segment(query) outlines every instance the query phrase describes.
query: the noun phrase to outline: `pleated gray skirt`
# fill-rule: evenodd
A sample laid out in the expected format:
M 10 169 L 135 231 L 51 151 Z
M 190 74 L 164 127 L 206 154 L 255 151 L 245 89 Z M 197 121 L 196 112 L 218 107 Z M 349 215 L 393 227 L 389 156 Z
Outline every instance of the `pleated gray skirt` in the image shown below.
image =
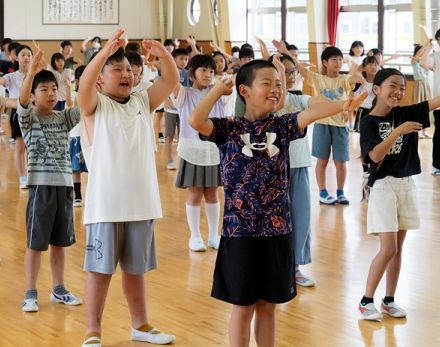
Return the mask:
M 183 188 L 198 187 L 208 188 L 222 186 L 221 178 L 220 173 L 220 165 L 205 166 L 195 165 L 188 162 L 183 159 L 180 159 L 179 167 L 175 186 L 179 188 Z

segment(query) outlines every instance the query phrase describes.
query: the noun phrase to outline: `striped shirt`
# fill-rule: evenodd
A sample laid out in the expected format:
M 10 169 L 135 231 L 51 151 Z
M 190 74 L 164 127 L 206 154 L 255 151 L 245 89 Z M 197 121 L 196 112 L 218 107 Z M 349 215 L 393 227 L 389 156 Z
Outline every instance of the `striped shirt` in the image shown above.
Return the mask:
M 68 140 L 69 132 L 80 120 L 80 112 L 78 108 L 73 108 L 62 111 L 54 111 L 49 115 L 38 115 L 32 108 L 30 104 L 26 109 L 18 103 L 17 111 L 19 123 L 22 131 L 23 139 L 26 145 L 28 154 L 28 168 L 27 185 L 34 185 L 65 186 L 73 186 L 72 177 L 71 161 L 68 146 Z

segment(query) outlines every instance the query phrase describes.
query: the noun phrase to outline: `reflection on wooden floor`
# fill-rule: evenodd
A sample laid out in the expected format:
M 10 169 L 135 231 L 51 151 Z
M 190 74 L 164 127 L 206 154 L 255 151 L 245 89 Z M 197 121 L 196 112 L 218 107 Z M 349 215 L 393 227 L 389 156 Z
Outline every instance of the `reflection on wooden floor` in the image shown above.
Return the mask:
M 351 154 L 353 159 L 349 164 L 346 192 L 352 203 L 347 207 L 319 207 L 313 171 L 311 169 L 313 206 L 313 263 L 303 268 L 318 281 L 315 288 L 299 288 L 298 298 L 278 307 L 277 346 L 348 346 L 440 346 L 440 306 L 438 296 L 440 284 L 440 206 L 440 178 L 430 176 L 431 140 L 421 140 L 420 151 L 424 172 L 416 177 L 423 226 L 421 230 L 409 232 L 404 251 L 402 272 L 397 295 L 398 302 L 410 313 L 405 320 L 385 318 L 383 323 L 360 321 L 356 306 L 362 295 L 370 262 L 378 247 L 378 241 L 374 236 L 366 237 L 366 206 L 360 203 L 360 166 L 357 159 L 359 152 L 357 134 L 352 134 Z M 190 253 L 187 247 L 188 231 L 184 210 L 185 192 L 174 188 L 175 171 L 166 171 L 164 145 L 158 145 L 158 168 L 164 217 L 156 223 L 156 235 L 159 269 L 147 275 L 150 323 L 177 336 L 176 346 L 228 346 L 227 329 L 230 306 L 209 297 L 216 252 L 211 250 L 204 253 Z M 85 326 L 85 308 L 54 305 L 49 302 L 51 279 L 47 254 L 44 255 L 38 282 L 40 312 L 26 315 L 20 309 L 24 289 L 23 259 L 25 248 L 25 212 L 27 192 L 18 190 L 18 182 L 13 166 L 12 146 L 6 136 L 0 136 L 0 327 L 0 346 L 80 346 Z M 130 321 L 121 286 L 119 271 L 113 279 L 107 301 L 103 324 L 103 342 L 105 346 L 141 346 L 130 341 Z M 75 208 L 77 244 L 67 250 L 66 284 L 76 295 L 84 296 L 85 274 L 82 270 L 85 237 L 82 222 L 82 208 Z M 329 190 L 334 191 L 334 167 L 329 172 Z M 382 282 L 376 296 L 376 302 L 385 293 Z M 206 221 L 202 214 L 202 228 L 205 238 L 207 233 Z

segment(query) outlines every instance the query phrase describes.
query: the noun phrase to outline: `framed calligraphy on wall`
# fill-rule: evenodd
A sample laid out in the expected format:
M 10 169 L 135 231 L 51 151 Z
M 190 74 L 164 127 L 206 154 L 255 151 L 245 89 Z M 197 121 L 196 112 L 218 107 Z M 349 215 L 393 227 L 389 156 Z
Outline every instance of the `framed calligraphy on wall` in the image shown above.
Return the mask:
M 43 0 L 43 13 L 42 24 L 50 25 L 69 24 L 67 25 L 78 24 L 85 24 L 89 25 L 98 24 L 119 25 L 119 0 Z

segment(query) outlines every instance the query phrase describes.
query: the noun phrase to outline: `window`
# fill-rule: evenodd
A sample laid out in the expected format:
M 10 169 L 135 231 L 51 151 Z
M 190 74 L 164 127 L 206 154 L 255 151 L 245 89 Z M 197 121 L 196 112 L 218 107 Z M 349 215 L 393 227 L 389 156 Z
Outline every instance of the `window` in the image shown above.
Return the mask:
M 214 21 L 215 25 L 218 25 L 219 23 L 219 13 L 218 4 L 218 0 L 214 0 L 213 3 L 213 7 Z
M 195 25 L 199 22 L 201 13 L 200 4 L 200 0 L 189 0 L 188 5 L 188 14 L 189 22 L 192 24 L 190 25 Z
M 380 48 L 386 56 L 397 53 L 400 57 L 398 60 L 389 61 L 389 65 L 397 65 L 402 68 L 402 72 L 411 73 L 411 69 L 409 59 L 413 52 L 414 35 L 413 30 L 413 16 L 411 6 L 411 0 L 340 0 L 341 10 L 338 26 L 338 35 L 337 44 L 344 52 L 348 52 L 352 42 L 356 40 L 361 40 L 364 44 L 366 50 L 376 47 Z M 382 17 L 384 19 L 379 22 L 379 14 L 378 9 L 383 8 Z M 383 35 L 379 35 L 382 31 Z

